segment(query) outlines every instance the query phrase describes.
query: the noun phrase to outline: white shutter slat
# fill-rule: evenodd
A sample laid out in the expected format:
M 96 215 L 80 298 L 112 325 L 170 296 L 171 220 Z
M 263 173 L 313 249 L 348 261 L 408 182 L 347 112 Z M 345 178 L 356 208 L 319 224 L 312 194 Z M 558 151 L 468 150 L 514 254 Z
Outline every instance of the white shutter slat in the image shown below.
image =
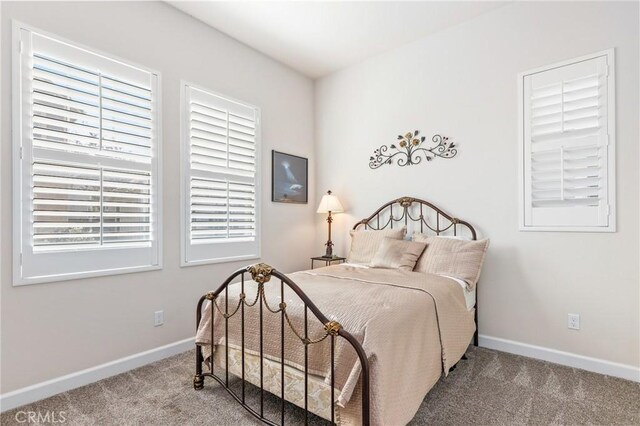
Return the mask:
M 216 180 L 191 179 L 191 239 L 196 240 L 216 239 L 227 238 L 228 234 L 228 225 L 227 221 L 228 213 L 227 184 L 226 181 Z
M 39 67 L 36 61 L 33 70 L 33 80 L 37 82 L 37 86 L 55 93 L 67 94 L 71 97 L 76 97 L 82 99 L 86 99 L 90 102 L 95 97 L 99 97 L 99 84 L 97 83 L 83 81 L 57 73 L 45 67 Z
M 564 107 L 564 113 L 566 114 L 583 109 L 599 110 L 600 105 L 600 101 L 599 97 L 589 97 L 585 98 L 569 101 L 565 102 Z M 592 111 L 592 115 L 596 115 L 596 113 Z
M 81 116 L 87 116 L 95 119 L 99 118 L 99 105 L 91 103 L 77 101 L 52 92 L 45 92 L 34 89 L 33 92 L 33 97 L 34 109 L 39 110 L 39 105 L 51 107 L 62 111 L 58 111 L 58 115 L 66 113 L 72 114 L 69 117 L 78 118 Z
M 33 79 L 34 112 L 33 125 L 34 146 L 39 146 L 37 141 L 43 141 L 42 147 L 90 153 L 87 149 L 101 149 L 103 154 L 135 159 L 137 157 L 151 157 L 152 133 L 151 129 L 152 111 L 151 89 L 143 87 L 71 65 L 63 61 L 40 54 L 34 54 Z
M 33 73 L 32 78 L 43 83 L 64 88 L 74 92 L 82 93 L 92 96 L 97 96 L 99 92 L 99 76 L 96 72 L 86 69 L 80 68 L 56 59 L 52 57 L 36 53 L 33 56 Z
M 230 237 L 242 238 L 255 237 L 255 186 L 250 184 L 231 182 L 229 184 L 229 231 Z
M 255 117 L 249 117 L 232 112 L 233 103 L 204 92 L 197 91 L 198 100 L 190 99 L 189 103 L 190 113 L 190 131 L 191 145 L 218 151 L 209 153 L 211 157 L 221 160 L 228 161 L 224 168 L 239 168 L 246 171 L 247 160 L 243 156 L 255 157 L 251 152 L 255 147 Z M 211 164 L 220 165 L 220 161 L 212 161 Z M 204 155 L 201 150 L 198 155 Z M 256 161 L 249 159 L 249 163 Z M 189 92 L 193 95 L 194 89 Z M 235 155 L 229 158 L 230 153 Z
M 33 130 L 34 146 L 59 149 L 74 150 L 77 146 L 80 150 L 97 149 L 100 143 L 99 116 L 99 76 L 89 72 L 42 55 L 34 55 L 33 64 Z
M 90 107 L 99 107 L 99 101 L 97 95 L 73 90 L 73 89 L 61 86 L 45 81 L 34 79 L 36 80 L 32 80 L 32 88 L 34 95 L 34 99 L 56 97 L 69 102 L 72 102 L 78 105 L 84 105 Z
M 531 102 L 532 108 L 535 111 L 553 106 L 558 106 L 562 104 L 562 93 L 559 89 L 557 93 L 541 95 L 535 96 L 535 95 L 531 98 Z M 535 93 L 535 89 L 533 92 Z
M 55 246 L 96 244 L 100 242 L 100 172 L 98 168 L 89 168 L 85 167 L 35 162 L 33 166 L 33 204 L 32 215 L 34 248 L 55 248 Z
M 66 165 L 42 163 L 34 163 L 34 206 L 33 215 L 34 221 L 34 245 L 39 246 L 52 246 L 80 244 L 123 243 L 149 241 L 151 237 L 150 180 L 149 173 L 107 170 Z
M 135 113 L 134 111 L 110 108 L 106 105 L 103 105 L 102 109 L 103 127 L 110 129 L 117 129 L 120 124 L 125 128 L 129 126 L 135 126 L 147 131 L 151 131 L 152 127 L 152 121 L 147 117 Z
M 99 128 L 99 117 L 97 116 L 80 113 L 72 111 L 44 103 L 39 103 L 35 102 L 33 108 L 34 115 L 48 118 L 59 121 L 65 121 L 79 125 L 95 128 Z
M 600 126 L 601 113 L 600 100 L 603 87 L 603 79 L 597 74 L 591 74 L 587 76 L 568 80 L 564 79 L 557 83 L 531 88 L 531 112 L 530 123 L 533 142 L 548 140 L 552 138 L 573 134 L 580 135 L 588 134 L 592 131 L 596 131 Z
M 106 169 L 103 172 L 103 243 L 108 244 L 117 244 L 148 241 L 152 239 L 151 230 L 151 206 L 150 202 L 151 192 L 151 178 L 149 173 Z
M 146 112 L 151 111 L 151 105 L 152 101 L 149 89 L 145 94 L 141 94 L 141 89 L 138 88 L 123 82 L 117 82 L 106 76 L 102 76 L 102 81 L 101 85 L 102 89 L 102 95 L 104 98 L 122 105 L 133 106 L 133 107 Z
M 227 112 L 201 101 L 190 101 L 190 123 L 191 155 L 190 160 L 192 169 L 207 172 L 226 172 L 228 164 L 228 116 Z M 198 236 L 202 237 L 204 233 L 199 233 Z M 219 234 L 215 234 L 215 238 L 219 238 Z
M 98 74 L 96 71 L 63 61 L 44 54 L 33 53 L 34 68 L 43 68 L 64 76 L 96 85 L 98 84 Z
M 115 152 L 121 154 L 148 158 L 152 157 L 152 130 L 150 124 L 152 117 L 152 105 L 153 101 L 150 87 L 144 87 L 107 75 L 101 75 L 101 81 L 102 107 L 108 111 L 103 120 L 102 145 L 104 150 Z
M 44 116 L 36 115 L 34 118 L 34 127 L 49 130 L 52 132 L 67 134 L 74 138 L 78 136 L 87 139 L 99 139 L 99 135 L 100 131 L 98 126 L 74 122 L 69 118 L 51 118 Z
M 196 153 L 192 153 L 191 158 L 192 168 L 205 171 L 212 171 L 212 172 L 225 170 L 227 162 L 226 159 L 218 158 L 209 154 L 203 155 Z
M 226 132 L 223 128 L 218 129 L 197 120 L 192 120 L 191 134 L 194 139 L 198 139 L 205 142 L 222 146 L 223 150 L 226 146 L 227 142 Z
M 191 201 L 190 205 L 191 229 L 191 238 L 200 240 L 209 239 L 255 237 L 255 185 L 230 181 L 191 179 Z
M 123 92 L 109 89 L 102 85 L 102 97 L 104 106 L 116 111 L 130 111 L 130 114 L 145 118 L 151 120 L 151 101 L 134 96 L 130 96 Z M 123 90 L 126 90 L 127 86 L 123 84 Z
M 196 109 L 192 109 L 192 113 L 191 117 L 192 127 L 197 128 L 205 132 L 210 133 L 214 135 L 218 135 L 226 138 L 227 132 L 227 119 L 220 119 L 206 114 L 198 113 Z
M 194 140 L 191 151 L 193 155 L 198 155 L 209 158 L 218 158 L 224 161 L 224 155 L 226 155 L 226 151 L 219 149 L 213 145 L 203 144 L 196 140 Z

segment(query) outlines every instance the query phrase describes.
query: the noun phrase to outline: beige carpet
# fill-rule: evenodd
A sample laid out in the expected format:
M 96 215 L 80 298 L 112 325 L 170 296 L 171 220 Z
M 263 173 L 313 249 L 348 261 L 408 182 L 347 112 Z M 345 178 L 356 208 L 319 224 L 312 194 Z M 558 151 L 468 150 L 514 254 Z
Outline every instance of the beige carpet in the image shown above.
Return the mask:
M 440 380 L 427 396 L 411 424 L 416 425 L 640 425 L 640 384 L 490 350 L 470 348 L 468 355 L 448 377 Z M 206 379 L 204 391 L 195 391 L 192 386 L 194 352 L 189 352 L 175 357 L 2 414 L 1 425 L 25 425 L 23 413 L 16 416 L 19 412 L 38 411 L 44 416 L 47 411 L 58 413 L 64 411 L 65 425 L 246 425 L 261 424 L 236 403 L 224 390 L 211 379 Z M 287 424 L 300 424 L 303 411 L 287 404 Z M 278 419 L 278 409 L 269 410 L 273 419 Z M 312 424 L 327 424 L 322 420 L 314 418 Z M 279 407 L 272 396 L 268 401 Z

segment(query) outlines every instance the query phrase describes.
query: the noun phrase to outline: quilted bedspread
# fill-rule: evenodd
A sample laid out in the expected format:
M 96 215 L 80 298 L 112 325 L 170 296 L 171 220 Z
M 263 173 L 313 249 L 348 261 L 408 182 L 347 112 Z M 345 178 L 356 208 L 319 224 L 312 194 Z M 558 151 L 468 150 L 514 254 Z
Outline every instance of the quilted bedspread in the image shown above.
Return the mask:
M 371 376 L 371 420 L 373 425 L 406 424 L 414 416 L 427 392 L 463 355 L 475 331 L 473 312 L 467 310 L 461 285 L 448 278 L 415 272 L 336 265 L 288 275 L 330 320 L 337 321 L 361 343 L 369 361 Z M 245 335 L 244 348 L 247 353 L 260 354 L 259 300 L 252 306 L 240 307 L 241 283 L 234 283 L 219 295 L 214 309 L 209 302 L 205 307 L 196 338 L 206 357 L 210 356 L 212 331 L 214 346 L 221 344 L 241 349 L 241 309 L 244 309 Z M 290 324 L 285 320 L 285 364 L 304 371 L 304 346 L 298 336 L 304 336 L 304 305 L 293 291 L 274 277 L 264 285 L 266 306 L 263 305 L 262 339 L 264 357 L 280 362 L 282 315 L 279 311 L 282 291 Z M 361 395 L 360 382 L 360 363 L 355 352 L 344 338 L 335 337 L 335 386 L 339 391 L 336 397 L 343 424 L 357 423 L 359 416 Z M 330 384 L 330 337 L 308 346 L 308 373 L 324 377 Z M 325 335 L 324 325 L 309 311 L 307 324 L 309 339 L 318 340 Z M 251 304 L 256 300 L 258 284 L 249 279 L 244 282 L 245 303 Z M 225 331 L 224 312 L 231 314 Z

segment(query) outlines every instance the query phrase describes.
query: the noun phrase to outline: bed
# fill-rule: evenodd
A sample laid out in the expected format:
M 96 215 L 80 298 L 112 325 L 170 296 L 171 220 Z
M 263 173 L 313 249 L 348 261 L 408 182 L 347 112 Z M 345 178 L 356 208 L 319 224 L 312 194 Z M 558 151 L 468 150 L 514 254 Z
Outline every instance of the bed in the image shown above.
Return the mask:
M 476 290 L 457 277 L 395 269 L 383 269 L 348 263 L 285 275 L 267 264 L 250 265 L 233 273 L 217 289 L 202 296 L 197 306 L 196 365 L 194 389 L 203 389 L 205 376 L 215 379 L 249 412 L 267 424 L 285 424 L 285 400 L 303 409 L 305 425 L 311 413 L 339 425 L 359 425 L 406 424 L 413 417 L 425 395 L 443 374 L 447 374 L 463 356 L 471 340 L 477 345 L 477 315 Z M 451 216 L 429 202 L 411 197 L 402 197 L 384 204 L 370 216 L 355 224 L 353 230 L 380 230 L 411 227 L 416 232 L 457 237 L 465 233 L 468 240 L 476 240 L 476 232 L 469 223 Z M 278 422 L 265 416 L 265 396 L 267 392 L 280 397 L 280 418 Z M 259 400 L 253 407 L 247 400 L 246 391 L 252 385 L 259 389 Z M 230 382 L 240 383 L 233 390 Z

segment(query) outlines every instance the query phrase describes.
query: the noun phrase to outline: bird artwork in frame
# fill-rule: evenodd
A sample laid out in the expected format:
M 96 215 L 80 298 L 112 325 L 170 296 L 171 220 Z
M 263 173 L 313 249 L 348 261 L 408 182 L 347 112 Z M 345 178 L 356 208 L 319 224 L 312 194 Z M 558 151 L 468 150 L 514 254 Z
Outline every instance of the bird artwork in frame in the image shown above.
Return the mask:
M 306 204 L 308 201 L 308 159 L 303 157 L 292 155 L 272 150 L 272 202 L 293 203 Z

